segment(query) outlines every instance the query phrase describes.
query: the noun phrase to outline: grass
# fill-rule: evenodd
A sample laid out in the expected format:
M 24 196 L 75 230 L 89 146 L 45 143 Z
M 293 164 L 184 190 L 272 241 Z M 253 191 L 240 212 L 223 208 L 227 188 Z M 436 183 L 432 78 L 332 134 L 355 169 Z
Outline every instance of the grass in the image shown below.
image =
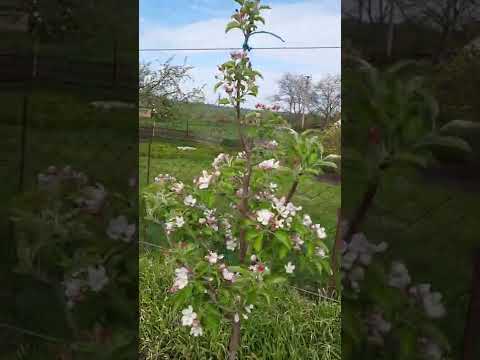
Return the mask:
M 279 287 L 272 298 L 271 306 L 261 306 L 256 308 L 248 320 L 242 323 L 242 344 L 239 356 L 243 360 L 298 360 L 302 359 L 320 360 L 341 359 L 340 340 L 340 304 L 328 301 L 311 301 L 289 289 Z M 140 348 L 141 358 L 145 360 L 162 359 L 188 360 L 225 359 L 230 330 L 227 324 L 222 324 L 218 333 L 206 333 L 203 337 L 193 338 L 179 322 L 179 310 L 173 309 L 167 290 L 173 276 L 163 265 L 162 256 L 156 252 L 149 252 L 140 257 L 140 333 L 141 343 Z

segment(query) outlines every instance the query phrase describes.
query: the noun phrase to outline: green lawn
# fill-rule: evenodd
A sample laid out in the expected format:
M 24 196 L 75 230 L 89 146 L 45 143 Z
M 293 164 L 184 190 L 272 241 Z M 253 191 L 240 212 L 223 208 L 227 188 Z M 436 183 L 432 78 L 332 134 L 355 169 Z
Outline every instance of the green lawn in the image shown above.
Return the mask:
M 242 322 L 242 337 L 243 341 L 239 355 L 241 360 L 330 360 L 341 358 L 340 339 L 340 304 L 329 301 L 314 301 L 298 294 L 295 290 L 279 288 L 272 297 L 271 306 L 260 304 L 252 313 L 248 320 Z M 187 360 L 225 359 L 230 330 L 227 323 L 222 324 L 218 333 L 205 333 L 203 337 L 195 338 L 191 337 L 179 321 L 180 310 L 173 310 L 171 300 L 168 290 L 173 275 L 163 264 L 162 256 L 155 251 L 141 255 L 140 262 L 140 348 L 141 358 L 147 360 L 166 359 Z

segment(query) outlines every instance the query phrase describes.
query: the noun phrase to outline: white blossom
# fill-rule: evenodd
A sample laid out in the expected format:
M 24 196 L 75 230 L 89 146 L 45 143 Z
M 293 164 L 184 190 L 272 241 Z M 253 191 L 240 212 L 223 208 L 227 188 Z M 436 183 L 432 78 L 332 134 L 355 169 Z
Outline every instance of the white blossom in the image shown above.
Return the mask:
M 194 322 L 194 321 L 197 317 L 197 314 L 193 311 L 193 307 L 191 305 L 186 308 L 182 310 L 182 315 L 183 315 L 181 320 L 183 326 L 192 326 Z
M 184 288 L 188 285 L 188 278 L 189 270 L 184 267 L 180 267 L 182 268 L 177 268 L 175 271 L 175 276 L 174 283 L 172 289 L 173 292 L 180 290 Z
M 261 162 L 258 166 L 260 169 L 267 170 L 278 169 L 280 165 L 279 161 L 278 161 L 274 159 L 269 159 L 271 160 L 266 160 Z
M 266 209 L 262 209 L 257 211 L 257 221 L 261 223 L 262 225 L 267 226 L 270 222 L 274 216 L 274 214 L 270 211 Z
M 185 197 L 184 202 L 185 205 L 190 207 L 194 207 L 197 202 L 197 200 L 191 195 L 187 195 L 189 196 Z
M 202 170 L 202 175 L 198 178 L 197 185 L 199 189 L 203 190 L 208 188 L 213 178 L 213 175 L 208 173 L 206 170 Z
M 229 155 L 224 153 L 220 153 L 214 160 L 212 164 L 212 165 L 215 169 L 219 169 L 221 166 L 230 161 L 230 157 Z
M 80 200 L 81 206 L 85 207 L 87 211 L 94 213 L 98 213 L 102 207 L 104 203 L 107 196 L 107 192 L 102 184 L 97 183 L 95 186 L 91 186 L 85 187 L 82 191 L 83 196 Z
M 390 332 L 391 328 L 391 324 L 383 318 L 383 315 L 379 312 L 376 311 L 368 315 L 366 320 L 368 331 L 368 338 L 369 342 L 377 345 L 384 346 L 384 336 Z
M 407 269 L 403 263 L 397 261 L 393 261 L 391 267 L 391 269 L 388 280 L 388 285 L 396 288 L 403 289 L 407 287 L 410 283 L 411 279 Z
M 182 192 L 184 188 L 184 184 L 182 182 L 178 182 L 174 184 L 173 184 L 171 188 L 172 191 L 178 194 Z
M 102 266 L 89 266 L 87 269 L 88 276 L 87 278 L 87 282 L 92 291 L 97 292 L 104 288 L 109 281 L 105 268 Z
M 225 256 L 221 255 L 219 255 L 215 252 L 209 251 L 209 255 L 205 256 L 205 259 L 211 264 L 215 264 L 221 259 Z
M 326 232 L 324 227 L 323 226 L 322 228 L 320 224 L 316 224 L 312 226 L 312 228 L 316 233 L 317 237 L 320 239 L 325 239 L 327 236 Z
M 235 279 L 235 275 L 234 273 L 229 271 L 225 266 L 222 270 L 222 275 L 225 280 L 233 282 Z
M 122 215 L 116 218 L 110 220 L 107 230 L 107 234 L 111 239 L 116 240 L 121 240 L 125 242 L 131 242 L 136 230 L 136 224 L 129 224 L 126 217 Z
M 67 299 L 67 304 L 68 308 L 72 308 L 76 302 L 82 294 L 83 288 L 84 288 L 86 284 L 84 280 L 72 278 L 63 282 L 63 284 L 65 288 L 65 296 Z
M 409 290 L 410 294 L 416 296 L 417 300 L 422 306 L 426 314 L 429 318 L 436 319 L 444 317 L 446 313 L 446 310 L 442 302 L 442 295 L 438 292 L 431 292 L 431 284 L 419 284 Z
M 286 273 L 291 274 L 293 273 L 295 269 L 295 265 L 294 265 L 290 262 L 288 262 L 288 264 L 284 266 L 285 268 Z
M 321 248 L 322 247 L 317 247 L 315 250 L 316 255 L 322 258 L 326 257 L 327 255 L 325 249 Z
M 301 247 L 304 243 L 304 242 L 298 234 L 295 234 L 292 238 L 293 241 L 295 245 L 294 244 L 294 249 L 299 250 L 301 249 Z
M 181 216 L 176 216 L 175 219 L 175 226 L 178 228 L 182 228 L 185 223 L 184 218 Z
M 307 214 L 305 214 L 303 218 L 303 225 L 307 227 L 311 227 L 313 224 L 311 217 Z
M 192 335 L 195 337 L 202 336 L 203 334 L 203 329 L 200 325 L 200 323 L 196 318 L 193 322 L 190 333 Z

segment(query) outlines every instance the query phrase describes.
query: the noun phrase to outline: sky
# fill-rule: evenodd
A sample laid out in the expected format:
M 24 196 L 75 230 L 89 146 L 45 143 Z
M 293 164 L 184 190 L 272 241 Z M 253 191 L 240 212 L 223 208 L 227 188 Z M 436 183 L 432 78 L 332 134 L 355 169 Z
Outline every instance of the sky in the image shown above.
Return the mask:
M 232 0 L 140 0 L 140 49 L 155 48 L 190 48 L 241 47 L 243 41 L 241 32 L 233 30 L 226 35 L 224 30 L 238 4 Z M 272 10 L 265 11 L 266 25 L 259 29 L 273 32 L 281 36 L 286 43 L 266 35 L 258 35 L 249 42 L 252 47 L 305 46 L 341 46 L 341 11 L 340 0 L 267 0 L 262 2 L 271 6 Z M 341 64 L 341 49 L 297 50 L 253 50 L 250 54 L 253 67 L 263 73 L 264 79 L 259 81 L 259 95 L 257 99 L 250 99 L 245 106 L 250 107 L 257 103 L 271 103 L 271 98 L 278 90 L 278 81 L 285 72 L 308 75 L 316 82 L 326 75 L 340 74 Z M 206 102 L 213 103 L 219 98 L 213 91 L 218 66 L 229 58 L 229 51 L 183 51 L 181 52 L 140 52 L 140 61 L 147 61 L 153 64 L 160 63 L 172 57 L 174 65 L 186 63 L 194 68 L 191 73 L 194 80 L 184 84 L 185 88 L 205 85 Z

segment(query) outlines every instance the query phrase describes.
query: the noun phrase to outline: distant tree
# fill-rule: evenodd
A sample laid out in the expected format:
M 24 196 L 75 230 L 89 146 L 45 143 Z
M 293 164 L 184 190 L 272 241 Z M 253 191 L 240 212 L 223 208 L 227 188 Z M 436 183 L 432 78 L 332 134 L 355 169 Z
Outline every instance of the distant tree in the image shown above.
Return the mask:
M 183 65 L 172 65 L 172 57 L 165 62 L 154 68 L 151 63 L 140 63 L 139 70 L 139 102 L 141 107 L 156 108 L 157 114 L 161 114 L 167 112 L 174 103 L 183 102 L 192 102 L 203 101 L 204 97 L 203 88 L 194 88 L 190 90 L 185 90 L 183 84 L 188 80 L 192 79 L 190 73 L 193 67 L 187 66 L 185 61 Z
M 305 114 L 309 112 L 313 109 L 315 102 L 315 91 L 314 93 L 311 77 L 297 74 L 285 73 L 278 83 L 279 87 L 279 91 L 273 98 L 274 101 L 283 103 L 286 107 L 289 113 L 296 115 L 297 118 L 301 118 L 302 128 L 305 128 Z
M 325 125 L 332 124 L 336 120 L 341 109 L 341 83 L 340 76 L 336 75 L 328 75 L 322 79 L 314 86 L 315 98 L 315 112 L 322 116 Z
M 474 19 L 478 20 L 480 16 L 480 12 L 478 8 L 480 4 L 480 0 L 426 0 L 422 1 L 410 0 L 393 0 L 396 4 L 404 18 L 409 21 L 428 25 L 440 31 L 440 43 L 437 56 L 442 55 L 447 49 L 453 34 L 457 30 L 461 29 L 464 24 Z

